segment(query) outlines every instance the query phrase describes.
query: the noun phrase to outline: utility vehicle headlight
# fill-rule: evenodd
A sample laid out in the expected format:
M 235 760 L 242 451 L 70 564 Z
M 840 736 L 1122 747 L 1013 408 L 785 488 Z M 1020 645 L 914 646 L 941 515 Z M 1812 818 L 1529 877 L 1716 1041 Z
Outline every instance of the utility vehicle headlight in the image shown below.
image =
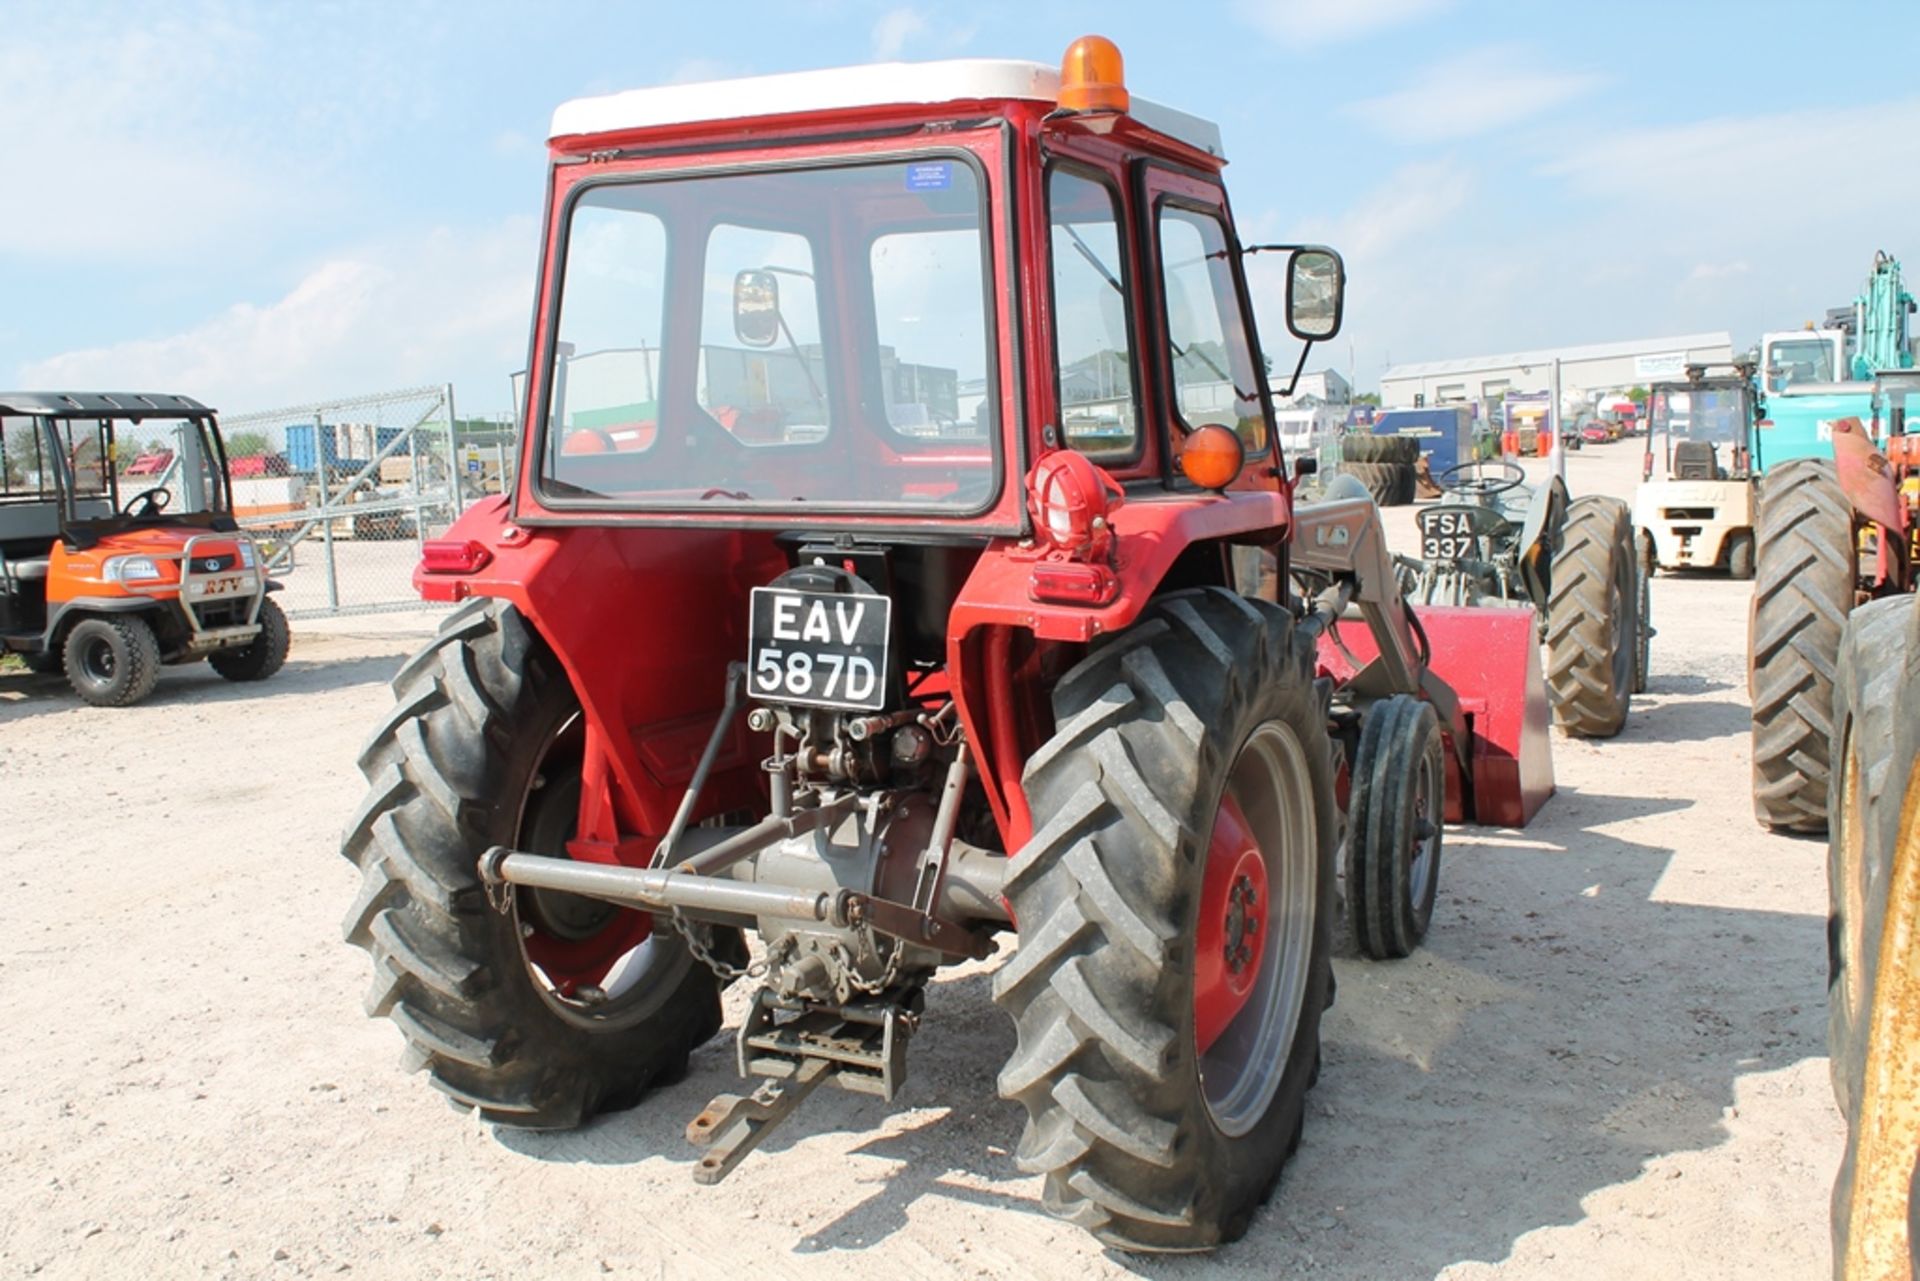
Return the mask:
M 247 540 L 241 540 L 237 545 L 239 549 L 239 558 L 241 566 L 248 569 L 254 568 L 256 563 L 256 555 L 253 543 Z
M 146 556 L 123 556 L 110 559 L 106 564 L 106 574 L 109 579 L 122 583 L 157 580 L 163 576 L 155 560 Z

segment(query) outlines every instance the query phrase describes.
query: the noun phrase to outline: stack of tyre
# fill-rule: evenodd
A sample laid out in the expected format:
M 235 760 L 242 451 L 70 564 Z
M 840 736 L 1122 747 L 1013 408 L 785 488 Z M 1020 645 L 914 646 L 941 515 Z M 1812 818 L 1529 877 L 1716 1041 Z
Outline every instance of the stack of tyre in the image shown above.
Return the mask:
M 1417 437 L 1391 434 L 1379 435 L 1354 433 L 1342 438 L 1342 471 L 1353 476 L 1362 483 L 1381 507 L 1411 504 L 1416 497 L 1416 465 L 1419 459 L 1419 442 Z

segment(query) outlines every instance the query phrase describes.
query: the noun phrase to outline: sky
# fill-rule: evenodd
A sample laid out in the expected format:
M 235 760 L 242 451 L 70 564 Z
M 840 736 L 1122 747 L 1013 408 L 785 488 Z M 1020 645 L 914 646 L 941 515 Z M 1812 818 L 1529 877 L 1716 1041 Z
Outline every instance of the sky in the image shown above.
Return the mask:
M 1183 4 L 791 0 L 778 4 L 320 0 L 302 5 L 199 0 L 147 5 L 0 0 L 0 174 L 0 379 L 24 388 L 176 390 L 234 412 L 451 381 L 463 414 L 505 413 L 527 350 L 549 117 L 564 99 L 632 87 L 901 59 L 1007 57 L 1054 63 L 1072 38 L 1095 31 L 1119 43 L 1133 91 L 1220 123 L 1231 198 L 1243 241 L 1324 241 L 1343 251 L 1350 272 L 1345 331 L 1313 356 L 1372 388 L 1387 365 L 1565 344 L 1729 330 L 1737 347 L 1851 301 L 1879 248 L 1903 258 L 1920 282 L 1920 80 L 1907 73 L 1920 25 L 1914 0 L 1562 3 L 1557 0 L 1236 0 Z M 1256 304 L 1275 333 L 1279 299 L 1265 293 Z

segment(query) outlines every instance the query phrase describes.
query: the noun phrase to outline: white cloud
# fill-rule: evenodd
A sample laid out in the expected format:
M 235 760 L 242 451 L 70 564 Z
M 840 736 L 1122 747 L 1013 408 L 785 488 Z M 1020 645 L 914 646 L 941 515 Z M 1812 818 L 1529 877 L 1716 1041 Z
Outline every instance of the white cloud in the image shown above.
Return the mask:
M 313 268 L 285 295 L 268 303 L 238 303 L 182 332 L 60 354 L 22 366 L 15 381 L 28 386 L 136 386 L 181 391 L 233 412 L 442 381 L 458 381 L 477 412 L 495 409 L 507 398 L 507 376 L 524 361 L 537 227 L 530 218 L 516 218 L 494 227 L 476 230 L 437 229 L 421 237 L 341 254 Z
M 1692 282 L 1707 281 L 1744 275 L 1751 271 L 1750 264 L 1743 259 L 1720 263 L 1702 262 L 1695 265 L 1688 274 L 1687 279 Z
M 872 31 L 872 46 L 874 60 L 885 61 L 898 58 L 909 41 L 926 33 L 929 25 L 926 16 L 917 10 L 905 6 L 886 11 L 875 24 Z
M 1353 39 L 1434 15 L 1450 7 L 1453 0 L 1237 0 L 1235 8 L 1242 18 L 1285 46 L 1304 48 Z
M 1391 140 L 1406 143 L 1426 143 L 1467 138 L 1519 122 L 1598 88 L 1605 80 L 1598 75 L 1539 67 L 1535 55 L 1523 46 L 1499 45 L 1475 50 L 1430 67 L 1394 93 L 1356 102 L 1345 110 Z

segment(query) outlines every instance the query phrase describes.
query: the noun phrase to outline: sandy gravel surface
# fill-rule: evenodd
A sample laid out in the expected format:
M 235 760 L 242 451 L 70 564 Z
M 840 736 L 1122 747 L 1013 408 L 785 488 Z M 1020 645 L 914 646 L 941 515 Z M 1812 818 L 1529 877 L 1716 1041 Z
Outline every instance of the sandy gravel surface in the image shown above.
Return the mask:
M 1407 963 L 1338 960 L 1339 1001 L 1326 1020 L 1326 1063 L 1299 1155 L 1247 1240 L 1208 1259 L 1141 1260 L 1110 1254 L 1038 1209 L 1038 1184 L 1012 1166 L 1019 1110 L 996 1099 L 992 1079 L 1013 1045 L 980 966 L 936 984 L 901 1107 L 824 1090 L 718 1190 L 694 1186 L 682 1127 L 714 1093 L 736 1088 L 727 1041 L 709 1044 L 685 1080 L 575 1135 L 531 1136 L 482 1127 L 398 1067 L 399 1034 L 360 1013 L 368 962 L 338 939 L 356 877 L 336 852 L 339 827 L 361 794 L 352 756 L 389 701 L 384 683 L 417 640 L 418 615 L 303 625 L 283 676 L 243 690 L 201 668 L 167 672 L 151 703 L 118 713 L 81 708 L 58 680 L 0 672 L 0 1007 L 7 1015 L 0 1056 L 0 1276 L 720 1277 L 877 1275 L 1019 1277 L 1818 1277 L 1827 1274 L 1827 1195 L 1842 1140 L 1824 1061 L 1824 844 L 1763 834 L 1749 813 L 1743 648 L 1748 586 L 1716 579 L 1658 580 L 1653 684 L 1616 742 L 1554 742 L 1560 791 L 1529 831 L 1452 830 L 1430 946 Z M 1631 442 L 1571 456 L 1573 489 L 1630 494 L 1638 457 Z

